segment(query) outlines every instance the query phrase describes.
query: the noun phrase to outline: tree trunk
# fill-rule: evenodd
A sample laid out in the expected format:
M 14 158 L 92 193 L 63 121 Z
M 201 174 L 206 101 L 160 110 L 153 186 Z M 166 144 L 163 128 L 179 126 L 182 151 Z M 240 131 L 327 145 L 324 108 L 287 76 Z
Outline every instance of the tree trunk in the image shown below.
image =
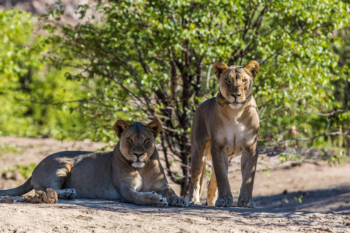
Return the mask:
M 182 197 L 186 197 L 189 187 L 189 163 L 190 147 L 188 144 L 188 136 L 185 134 L 183 134 L 181 138 L 181 143 L 180 147 L 181 151 L 182 171 L 183 175 L 183 181 L 181 184 L 181 195 Z

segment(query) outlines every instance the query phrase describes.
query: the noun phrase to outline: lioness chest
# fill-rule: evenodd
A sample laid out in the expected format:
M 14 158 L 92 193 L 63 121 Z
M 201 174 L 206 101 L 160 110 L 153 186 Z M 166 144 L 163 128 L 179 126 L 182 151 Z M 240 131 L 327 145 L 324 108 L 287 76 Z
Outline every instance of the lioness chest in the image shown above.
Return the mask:
M 232 114 L 230 118 L 222 119 L 222 123 L 217 131 L 217 135 L 216 137 L 217 141 L 220 145 L 224 147 L 224 151 L 226 151 L 227 155 L 230 156 L 238 154 L 242 152 L 242 147 L 254 137 L 254 133 L 250 128 L 246 118 L 242 117 L 241 113 Z

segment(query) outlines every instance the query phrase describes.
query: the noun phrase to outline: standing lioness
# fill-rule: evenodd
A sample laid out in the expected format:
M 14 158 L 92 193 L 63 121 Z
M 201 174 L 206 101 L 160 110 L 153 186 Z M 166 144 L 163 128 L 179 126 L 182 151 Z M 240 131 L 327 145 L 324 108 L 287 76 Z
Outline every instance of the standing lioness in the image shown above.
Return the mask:
M 216 98 L 209 99 L 199 106 L 195 114 L 192 127 L 191 143 L 192 161 L 191 171 L 192 173 L 192 185 L 190 195 L 190 200 L 198 204 L 203 185 L 206 156 L 211 159 L 214 168 L 208 189 L 207 204 L 211 206 L 226 207 L 232 206 L 234 202 L 228 178 L 228 157 L 242 152 L 241 166 L 242 178 L 242 184 L 238 201 L 238 206 L 251 207 L 255 208 L 256 206 L 252 199 L 252 193 L 257 160 L 258 156 L 257 145 L 257 141 L 259 130 L 259 119 L 256 102 L 252 94 L 253 81 L 259 69 L 259 64 L 255 61 L 251 61 L 245 67 L 237 66 L 228 66 L 221 62 L 214 63 L 213 68 L 216 75 L 219 81 L 220 91 Z M 219 191 L 219 196 L 217 199 L 217 188 Z
M 22 195 L 33 189 L 38 190 L 44 190 L 47 188 L 51 188 L 57 191 L 59 198 L 71 199 L 76 197 L 83 198 L 112 199 L 142 205 L 165 206 L 170 205 L 183 207 L 187 207 L 189 203 L 187 199 L 176 196 L 174 192 L 167 183 L 155 144 L 155 139 L 161 130 L 161 125 L 158 121 L 154 121 L 145 126 L 140 123 L 136 122 L 129 126 L 126 122 L 119 120 L 114 124 L 114 129 L 120 140 L 116 146 L 113 152 L 96 152 L 66 151 L 57 153 L 49 156 L 42 161 L 34 170 L 32 176 L 20 187 L 13 189 L 0 191 L 0 196 L 9 195 Z

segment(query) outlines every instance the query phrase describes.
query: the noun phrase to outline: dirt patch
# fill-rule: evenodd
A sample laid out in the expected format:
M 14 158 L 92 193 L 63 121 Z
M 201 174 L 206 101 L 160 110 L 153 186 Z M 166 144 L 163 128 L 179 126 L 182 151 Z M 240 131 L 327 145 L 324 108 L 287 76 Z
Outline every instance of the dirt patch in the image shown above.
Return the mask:
M 0 232 L 127 232 L 273 232 L 350 232 L 350 163 L 335 166 L 325 163 L 305 163 L 296 166 L 291 164 L 280 164 L 278 158 L 271 158 L 263 157 L 259 159 L 253 195 L 259 209 L 227 208 L 214 208 L 203 205 L 184 209 L 178 208 L 165 208 L 143 207 L 117 202 L 101 200 L 86 200 L 82 199 L 70 201 L 59 200 L 58 204 L 0 204 Z M 0 139 L 0 144 L 12 149 L 0 151 L 0 172 L 18 165 L 27 166 L 31 163 L 38 163 L 49 154 L 64 150 L 83 150 L 94 151 L 107 145 L 88 141 L 80 142 L 60 142 L 50 139 L 34 139 L 5 137 Z M 241 182 L 239 156 L 231 161 L 229 173 L 231 187 L 236 201 Z M 0 189 L 13 188 L 23 183 L 25 179 L 22 175 L 18 175 L 16 179 L 8 179 L 0 178 Z M 202 196 L 202 203 L 205 203 L 206 189 Z M 175 184 L 171 184 L 178 193 L 178 188 Z
M 182 209 L 178 208 L 165 208 L 143 207 L 111 201 L 87 200 L 66 201 L 60 200 L 57 205 L 5 204 L 0 205 L 0 218 L 3 224 L 0 228 L 4 231 L 49 232 L 53 231 L 60 232 L 103 232 L 107 231 L 118 232 L 294 232 L 298 231 L 305 232 L 345 232 L 349 231 L 347 224 L 348 213 L 343 212 L 321 213 L 316 213 L 305 211 L 279 211 L 264 208 L 255 210 L 238 208 L 217 208 L 202 206 Z

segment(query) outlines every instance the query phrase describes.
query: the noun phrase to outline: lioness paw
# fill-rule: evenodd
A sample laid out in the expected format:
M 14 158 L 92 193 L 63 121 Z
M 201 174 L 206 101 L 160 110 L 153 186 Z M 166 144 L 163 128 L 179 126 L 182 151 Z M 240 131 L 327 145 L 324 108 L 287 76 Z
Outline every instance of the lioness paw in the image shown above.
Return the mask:
M 255 208 L 253 209 L 257 208 L 256 203 L 250 199 L 242 199 L 244 200 L 239 200 L 237 204 L 238 207 Z
M 228 195 L 226 196 L 222 196 L 217 199 L 215 205 L 217 207 L 230 207 L 234 205 L 234 201 L 232 195 Z
M 194 202 L 190 202 L 189 205 L 190 206 L 202 205 L 202 203 L 201 202 L 197 202 L 193 201 Z
M 166 207 L 170 204 L 168 203 L 166 198 L 162 197 L 161 200 L 160 198 L 157 204 L 157 206 L 162 207 Z
M 69 199 L 71 200 L 75 198 L 77 194 L 75 189 L 66 189 L 62 190 L 56 190 L 59 199 Z
M 176 197 L 170 197 L 169 200 L 169 204 L 170 206 L 183 207 L 188 207 L 189 205 L 189 200 L 185 198 L 174 196 Z
M 161 195 L 160 195 L 153 191 L 154 192 L 146 192 L 142 193 L 142 192 L 138 193 L 142 196 L 139 197 L 143 199 L 143 201 L 142 205 L 147 205 L 163 207 L 168 206 L 169 203 L 168 202 L 166 198 Z

